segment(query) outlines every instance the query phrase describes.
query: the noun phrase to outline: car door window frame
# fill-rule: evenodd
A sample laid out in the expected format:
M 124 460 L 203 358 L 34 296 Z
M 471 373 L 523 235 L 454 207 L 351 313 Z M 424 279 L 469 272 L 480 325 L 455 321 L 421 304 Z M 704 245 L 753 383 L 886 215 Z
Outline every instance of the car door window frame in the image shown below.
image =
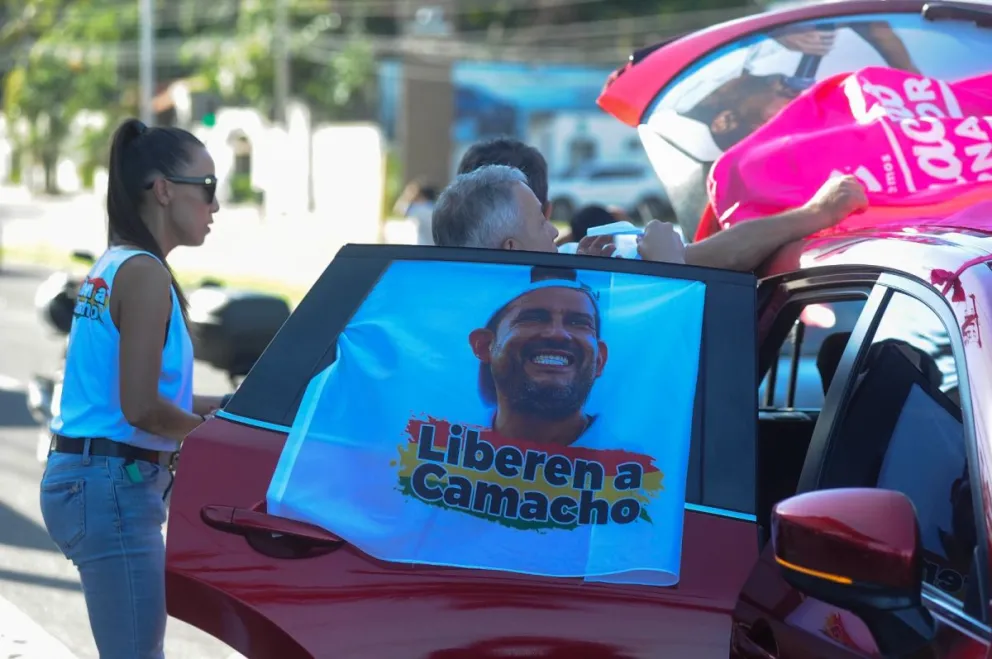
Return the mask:
M 797 493 L 820 490 L 830 447 L 841 427 L 855 384 L 852 375 L 856 373 L 867 354 L 890 301 L 897 294 L 902 293 L 921 303 L 939 318 L 948 334 L 957 373 L 969 476 L 974 484 L 983 482 L 978 467 L 976 436 L 964 344 L 955 315 L 946 299 L 927 284 L 910 277 L 887 272 L 880 275 L 856 324 L 825 398 L 824 405 L 807 454 Z M 975 487 L 972 492 L 978 541 L 975 552 L 978 580 L 979 618 L 964 610 L 962 605 L 928 584 L 923 585 L 924 598 L 977 638 L 987 643 L 992 632 L 989 626 L 987 603 L 989 599 L 987 530 L 981 487 Z
M 809 305 L 851 301 L 867 301 L 871 290 L 871 285 L 854 283 L 832 288 L 816 288 L 794 292 L 777 312 L 761 345 L 759 356 L 759 388 L 773 368 L 777 368 L 781 353 L 791 331 L 803 310 Z M 764 401 L 759 401 L 760 409 L 780 409 L 774 405 L 766 405 Z M 766 393 L 773 390 L 774 379 L 769 379 Z M 797 386 L 797 382 L 790 382 L 787 389 L 788 398 L 788 390 Z
M 790 330 L 805 307 L 812 304 L 845 300 L 862 300 L 866 308 L 881 271 L 877 269 L 860 266 L 839 265 L 821 267 L 811 270 L 793 272 L 764 279 L 760 282 L 758 294 L 758 363 L 756 391 L 760 388 L 771 369 L 777 367 L 780 352 Z M 753 494 L 759 549 L 764 547 L 770 536 L 769 510 L 763 512 L 759 501 L 758 450 L 755 446 L 755 485 Z M 759 412 L 768 412 L 759 398 Z
M 757 369 L 756 337 L 751 341 L 740 335 L 726 339 L 728 320 L 745 305 L 757 315 L 756 280 L 752 274 L 686 265 L 519 251 L 396 245 L 347 245 L 338 253 L 275 337 L 218 417 L 232 422 L 286 434 L 290 431 L 309 381 L 336 360 L 337 338 L 372 286 L 392 261 L 456 261 L 609 271 L 702 282 L 707 285 L 703 326 L 703 340 L 685 494 L 685 510 L 754 523 L 754 441 L 741 442 L 741 426 L 727 420 L 748 418 L 757 427 L 757 386 L 744 397 L 731 378 L 720 378 L 720 369 Z M 339 306 L 352 311 L 342 316 Z M 327 307 L 330 299 L 335 309 Z

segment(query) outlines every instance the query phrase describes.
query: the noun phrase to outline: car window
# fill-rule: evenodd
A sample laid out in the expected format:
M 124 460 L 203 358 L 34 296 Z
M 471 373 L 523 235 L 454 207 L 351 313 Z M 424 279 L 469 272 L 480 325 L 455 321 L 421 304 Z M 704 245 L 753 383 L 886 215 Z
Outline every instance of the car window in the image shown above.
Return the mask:
M 824 403 L 825 380 L 835 369 L 848 338 L 865 304 L 864 300 L 845 300 L 810 303 L 804 306 L 781 348 L 776 361 L 765 375 L 759 389 L 759 402 L 762 408 L 782 409 L 789 407 L 818 411 Z M 797 344 L 799 348 L 798 363 L 793 399 L 790 406 L 789 396 L 791 371 Z M 768 399 L 769 385 L 774 381 L 774 396 Z
M 962 604 L 965 600 L 977 537 L 962 416 L 957 394 L 957 368 L 941 318 L 922 302 L 906 294 L 895 291 L 885 310 L 853 380 L 853 390 L 838 424 L 835 439 L 825 465 L 823 487 L 851 486 L 878 487 L 903 492 L 911 499 L 917 511 L 925 564 L 925 582 Z
M 925 555 L 925 582 L 963 602 L 976 541 L 975 525 L 967 466 L 964 431 L 957 394 L 957 371 L 949 340 L 939 317 L 921 302 L 904 293 L 895 293 L 887 306 L 873 340 L 871 350 L 876 351 L 896 344 L 923 380 L 912 385 L 901 408 L 886 449 L 876 482 L 877 487 L 901 491 L 908 495 L 916 507 Z
M 754 511 L 754 440 L 755 394 L 748 384 L 756 381 L 755 336 L 755 278 L 751 275 L 654 263 L 653 270 L 671 271 L 674 278 L 689 276 L 706 284 L 703 350 L 697 382 L 688 470 L 686 476 L 686 503 L 704 512 L 741 519 L 751 519 Z M 557 254 L 400 246 L 350 246 L 341 249 L 267 348 L 220 416 L 232 421 L 286 433 L 294 423 L 310 382 L 336 360 L 338 335 L 393 262 L 420 261 L 539 265 L 559 269 L 575 258 Z M 442 293 L 453 282 L 439 278 L 428 293 L 417 292 L 428 300 L 447 300 L 446 314 L 456 308 L 462 313 L 459 299 Z M 584 268 L 609 271 L 638 267 L 636 262 L 623 263 L 619 260 L 595 260 Z M 659 423 L 666 423 L 668 399 L 663 393 L 657 398 Z
M 797 23 L 738 40 L 697 61 L 662 90 L 644 121 L 677 147 L 700 162 L 713 162 L 719 155 L 761 126 L 797 95 L 819 80 L 870 66 L 890 67 L 947 80 L 956 80 L 986 72 L 992 53 L 992 41 L 989 30 L 964 21 L 927 21 L 920 14 L 882 13 Z M 657 148 L 656 143 L 645 140 L 646 149 Z

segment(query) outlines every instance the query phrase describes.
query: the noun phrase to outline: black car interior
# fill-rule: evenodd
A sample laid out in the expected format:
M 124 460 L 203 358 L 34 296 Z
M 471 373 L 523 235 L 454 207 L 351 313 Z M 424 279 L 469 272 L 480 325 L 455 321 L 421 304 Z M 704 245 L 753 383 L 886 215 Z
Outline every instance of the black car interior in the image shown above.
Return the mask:
M 769 398 L 758 413 L 758 441 L 756 449 L 756 519 L 759 531 L 759 544 L 763 546 L 770 536 L 770 521 L 771 511 L 775 504 L 795 494 L 820 411 L 816 409 L 775 408 Z M 816 343 L 809 341 L 804 343 L 805 327 L 799 319 L 805 303 L 793 303 L 782 309 L 776 318 L 762 347 L 759 367 L 763 375 L 767 372 L 766 392 L 776 390 L 775 378 L 780 354 L 790 332 L 795 332 L 792 342 L 793 359 L 789 388 L 794 389 L 800 355 Z M 851 334 L 846 330 L 824 336 L 816 352 L 816 365 L 824 392 L 828 387 Z M 845 321 L 853 322 L 856 316 Z

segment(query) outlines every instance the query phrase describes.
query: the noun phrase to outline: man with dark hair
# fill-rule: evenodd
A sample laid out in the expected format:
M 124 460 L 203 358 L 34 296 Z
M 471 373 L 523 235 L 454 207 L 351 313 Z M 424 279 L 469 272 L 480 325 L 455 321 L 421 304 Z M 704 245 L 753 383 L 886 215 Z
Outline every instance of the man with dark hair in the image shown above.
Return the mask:
M 812 199 L 801 207 L 775 216 L 744 222 L 684 247 L 684 262 L 691 265 L 746 271 L 752 271 L 782 246 L 828 228 L 868 206 L 864 186 L 853 175 L 830 178 Z M 513 138 L 504 137 L 477 143 L 465 153 L 458 168 L 459 178 L 480 168 L 493 165 L 508 165 L 523 172 L 527 179 L 527 185 L 538 199 L 545 218 L 550 218 L 552 209 L 548 197 L 548 173 L 546 160 L 536 149 Z M 680 262 L 679 250 L 671 250 L 667 243 L 674 239 L 680 240 L 669 224 L 654 221 L 645 229 L 645 239 L 664 247 L 653 260 Z M 606 256 L 611 256 L 615 248 L 606 236 L 580 244 L 579 253 Z M 444 246 L 466 246 L 437 239 L 438 215 L 435 211 L 435 243 Z M 446 223 L 477 222 L 478 218 L 451 216 Z M 500 244 L 472 245 L 508 249 L 509 238 L 505 237 Z
M 537 198 L 546 217 L 550 218 L 551 206 L 549 201 L 548 166 L 545 158 L 537 149 L 513 138 L 507 137 L 499 137 L 475 143 L 466 151 L 460 162 L 457 174 L 465 174 L 486 165 L 505 165 L 520 170 L 527 178 L 528 186 Z
M 584 444 L 596 443 L 589 432 L 597 418 L 584 412 L 583 408 L 596 379 L 601 376 L 607 360 L 607 346 L 601 339 L 601 318 L 597 293 L 579 280 L 575 270 L 537 267 L 531 271 L 530 283 L 492 315 L 485 326 L 470 333 L 469 342 L 473 352 L 480 361 L 479 383 L 480 395 L 485 403 L 495 407 L 492 428 L 503 437 L 548 444 L 573 445 L 581 439 Z

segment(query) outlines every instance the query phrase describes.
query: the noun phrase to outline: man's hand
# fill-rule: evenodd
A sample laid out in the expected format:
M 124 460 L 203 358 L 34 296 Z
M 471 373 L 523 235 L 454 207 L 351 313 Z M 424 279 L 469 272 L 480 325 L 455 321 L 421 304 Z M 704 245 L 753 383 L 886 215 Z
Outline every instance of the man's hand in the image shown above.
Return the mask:
M 830 178 L 803 208 L 813 220 L 813 232 L 831 227 L 853 214 L 861 212 L 867 208 L 868 204 L 865 188 L 856 176 L 848 175 Z
M 604 235 L 600 236 L 586 236 L 580 240 L 576 250 L 576 254 L 606 257 L 610 257 L 615 253 L 616 249 L 612 235 Z
M 804 32 L 793 32 L 773 37 L 785 48 L 805 54 L 823 56 L 829 53 L 833 48 L 836 36 L 834 31 L 812 29 Z
M 647 224 L 643 236 L 639 239 L 638 252 L 642 259 L 651 261 L 684 264 L 686 250 L 685 245 L 681 238 L 676 232 L 674 226 L 670 223 L 653 220 Z

